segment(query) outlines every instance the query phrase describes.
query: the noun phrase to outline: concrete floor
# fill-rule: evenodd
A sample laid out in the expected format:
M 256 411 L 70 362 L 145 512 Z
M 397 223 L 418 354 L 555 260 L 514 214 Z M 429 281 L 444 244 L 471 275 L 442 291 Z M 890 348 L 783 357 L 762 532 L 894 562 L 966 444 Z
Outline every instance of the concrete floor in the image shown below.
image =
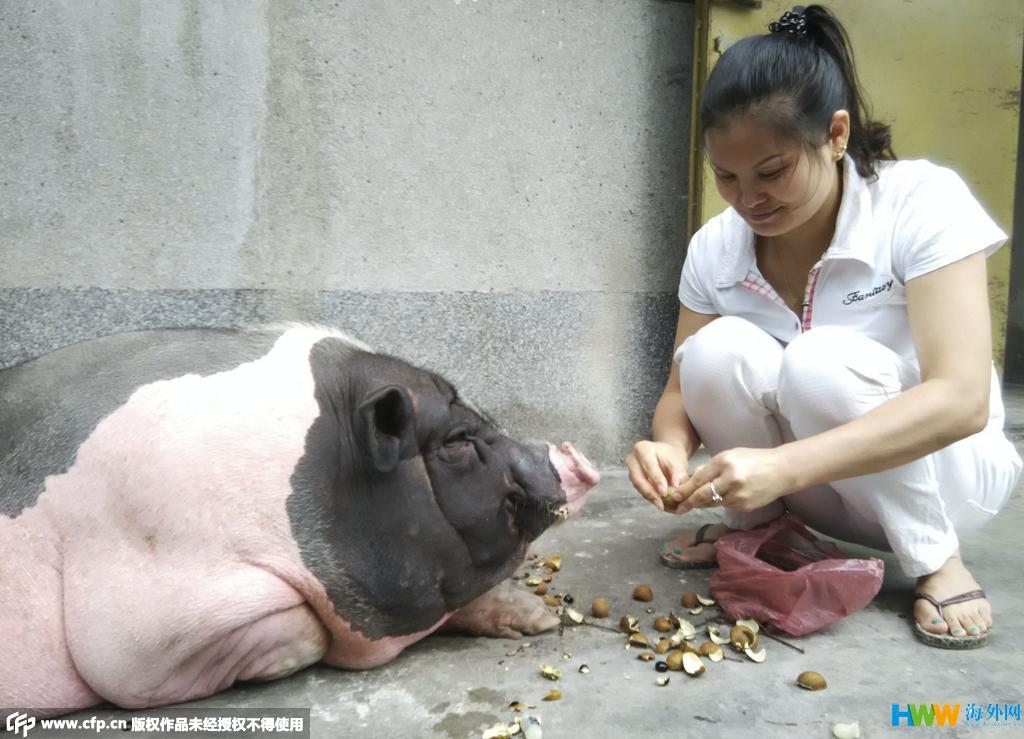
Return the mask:
M 541 718 L 544 737 L 829 737 L 832 723 L 858 721 L 865 737 L 901 731 L 890 727 L 891 703 L 1021 703 L 1023 658 L 1016 634 L 1024 633 L 1024 601 L 1020 573 L 1024 563 L 1019 544 L 1024 524 L 1024 498 L 1019 487 L 1006 508 L 987 528 L 963 542 L 964 558 L 988 593 L 996 613 L 997 635 L 989 648 L 961 653 L 930 648 L 913 639 L 908 617 L 912 581 L 900 574 L 891 556 L 882 555 L 888 569 L 884 589 L 870 606 L 822 632 L 790 641 L 805 651 L 801 653 L 768 639 L 766 662 L 728 661 L 711 665 L 700 679 L 673 672 L 668 686 L 656 687 L 653 665 L 636 660 L 636 650 L 625 651 L 623 637 L 595 628 L 579 627 L 516 641 L 436 635 L 417 644 L 384 668 L 359 674 L 318 667 L 272 684 L 246 685 L 185 707 L 310 707 L 312 737 L 446 738 L 480 737 L 487 726 L 513 719 L 508 703 L 518 700 L 534 706 L 526 712 Z M 658 512 L 635 494 L 621 470 L 609 470 L 579 517 L 543 535 L 532 551 L 544 555 L 561 554 L 563 565 L 554 589 L 571 593 L 584 611 L 596 595 L 611 601 L 612 616 L 603 620 L 613 626 L 624 611 L 651 618 L 630 597 L 635 584 L 651 583 L 656 597 L 650 605 L 660 614 L 677 607 L 679 595 L 688 590 L 706 593 L 709 571 L 682 573 L 658 565 L 657 546 L 681 526 L 710 520 L 708 514 L 694 514 L 686 521 Z M 1010 434 L 1024 448 L 1024 392 L 1009 395 Z M 821 672 L 830 684 L 823 692 L 809 692 L 794 686 L 795 676 L 806 669 Z M 956 729 L 931 729 L 938 736 L 1010 735 L 1016 732 L 965 728 L 962 722 Z M 557 686 L 538 675 L 541 662 L 562 668 L 563 676 Z M 80 716 L 125 717 L 125 711 L 88 711 Z M 554 686 L 562 691 L 561 701 L 543 703 L 542 698 Z M 590 666 L 589 675 L 577 672 L 581 663 Z

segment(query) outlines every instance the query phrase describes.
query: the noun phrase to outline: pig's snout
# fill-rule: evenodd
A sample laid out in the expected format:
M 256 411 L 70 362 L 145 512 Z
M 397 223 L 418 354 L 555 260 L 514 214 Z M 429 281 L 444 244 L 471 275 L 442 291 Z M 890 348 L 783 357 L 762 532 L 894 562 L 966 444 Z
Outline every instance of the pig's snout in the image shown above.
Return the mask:
M 587 494 L 600 480 L 600 474 L 594 465 L 568 442 L 563 442 L 559 447 L 549 446 L 549 458 L 560 480 L 561 487 L 566 499 L 569 515 L 575 515 L 584 505 Z

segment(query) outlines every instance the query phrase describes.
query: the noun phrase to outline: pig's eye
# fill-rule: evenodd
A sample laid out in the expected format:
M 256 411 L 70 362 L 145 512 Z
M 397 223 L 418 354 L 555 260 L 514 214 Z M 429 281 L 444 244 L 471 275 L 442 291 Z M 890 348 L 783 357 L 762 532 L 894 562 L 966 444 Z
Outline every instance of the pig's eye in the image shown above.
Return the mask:
M 468 428 L 463 427 L 457 427 L 450 431 L 446 437 L 444 442 L 445 446 L 456 446 L 470 443 Z
M 461 463 L 482 458 L 478 440 L 474 436 L 473 430 L 464 426 L 459 426 L 453 428 L 447 435 L 442 446 L 438 451 L 441 458 L 450 463 Z

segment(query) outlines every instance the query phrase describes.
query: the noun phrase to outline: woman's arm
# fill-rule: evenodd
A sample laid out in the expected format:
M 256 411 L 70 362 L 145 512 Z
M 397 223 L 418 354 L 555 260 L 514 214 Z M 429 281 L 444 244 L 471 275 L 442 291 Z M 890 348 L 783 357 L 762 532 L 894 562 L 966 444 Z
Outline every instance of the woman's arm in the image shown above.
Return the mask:
M 991 334 L 986 285 L 985 255 L 981 252 L 908 282 L 906 288 L 911 331 L 921 370 L 922 382 L 849 423 L 812 437 L 785 445 L 786 466 L 793 468 L 793 489 L 801 489 L 826 482 L 886 470 L 917 459 L 982 430 L 987 424 L 991 373 Z
M 852 421 L 825 432 L 769 450 L 736 449 L 723 452 L 696 472 L 680 492 L 688 505 L 705 505 L 710 499 L 709 481 L 716 480 L 716 486 L 727 495 L 727 506 L 741 510 L 756 509 L 781 496 L 819 484 L 889 469 L 922 457 L 983 429 L 987 423 L 991 372 L 991 333 L 988 307 L 985 255 L 981 252 L 907 282 L 906 290 L 910 325 L 923 381 Z M 696 493 L 693 502 L 686 499 Z
M 678 487 L 686 478 L 689 457 L 700 447 L 700 439 L 685 411 L 679 387 L 679 366 L 673 360 L 665 388 L 655 408 L 652 426 L 652 441 L 639 441 L 625 460 L 631 481 L 638 492 L 660 509 L 664 510 L 662 494 L 671 487 Z M 712 314 L 702 314 L 681 306 L 679 314 L 673 352 L 690 336 L 719 316 Z

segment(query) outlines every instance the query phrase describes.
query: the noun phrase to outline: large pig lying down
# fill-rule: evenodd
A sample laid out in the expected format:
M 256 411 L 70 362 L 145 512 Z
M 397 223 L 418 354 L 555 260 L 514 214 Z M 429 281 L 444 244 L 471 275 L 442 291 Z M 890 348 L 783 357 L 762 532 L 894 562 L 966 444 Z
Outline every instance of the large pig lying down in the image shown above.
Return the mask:
M 121 334 L 74 345 L 0 373 L 0 707 L 72 711 L 107 701 L 130 709 L 208 697 L 238 681 L 280 678 L 316 662 L 356 670 L 381 665 L 442 626 L 495 637 L 537 633 L 557 624 L 537 596 L 512 588 L 506 579 L 523 560 L 528 544 L 558 519 L 579 509 L 599 475 L 572 446 L 522 445 L 504 435 L 436 375 L 372 351 L 334 330 L 299 325 L 256 331 L 166 330 Z

